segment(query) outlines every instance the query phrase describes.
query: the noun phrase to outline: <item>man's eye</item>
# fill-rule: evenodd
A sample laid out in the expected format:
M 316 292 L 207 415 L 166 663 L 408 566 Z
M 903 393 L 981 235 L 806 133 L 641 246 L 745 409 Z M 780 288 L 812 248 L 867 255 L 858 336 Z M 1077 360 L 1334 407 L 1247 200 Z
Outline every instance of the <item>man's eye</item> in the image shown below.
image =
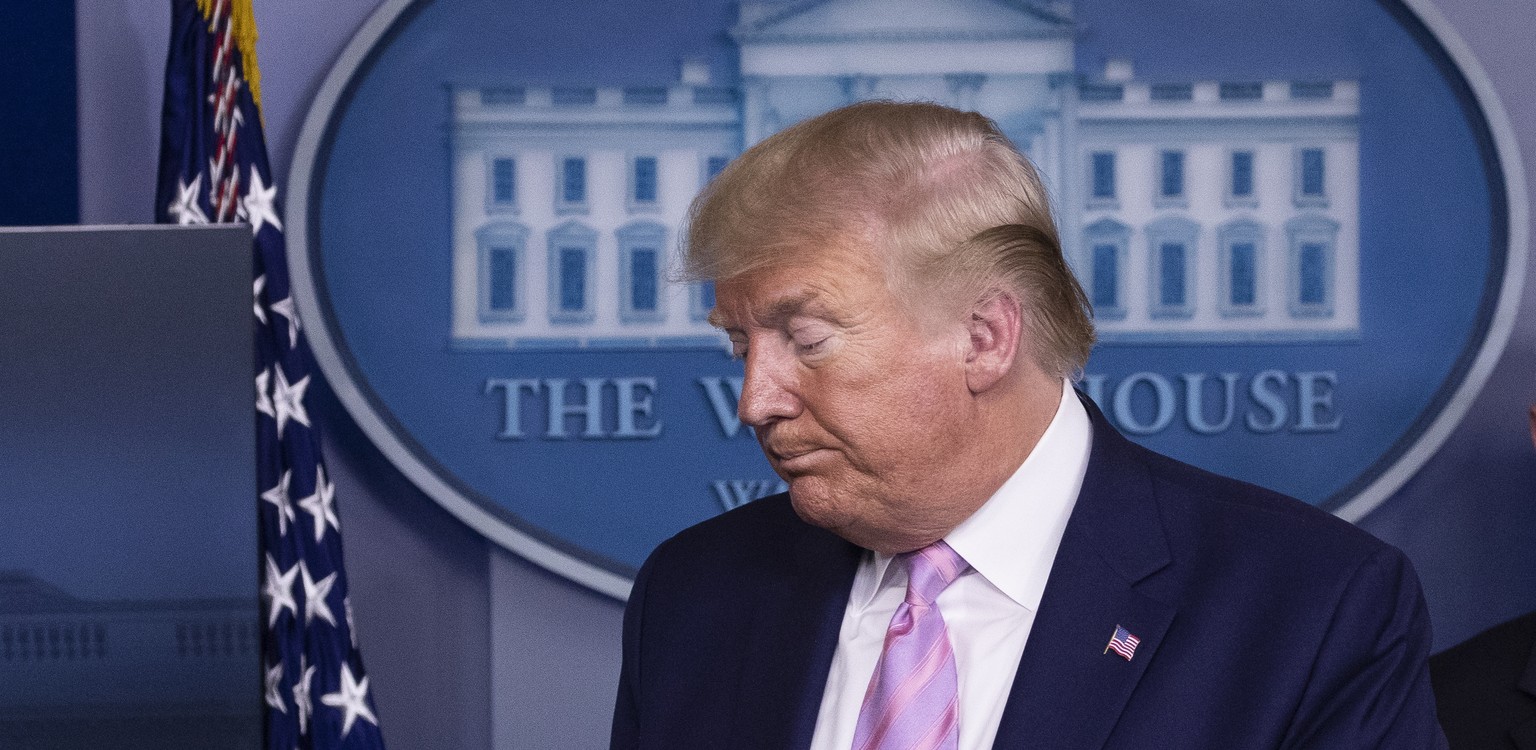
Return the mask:
M 830 337 L 826 337 L 813 342 L 803 343 L 796 343 L 797 351 L 803 354 L 812 354 L 821 350 L 830 339 Z

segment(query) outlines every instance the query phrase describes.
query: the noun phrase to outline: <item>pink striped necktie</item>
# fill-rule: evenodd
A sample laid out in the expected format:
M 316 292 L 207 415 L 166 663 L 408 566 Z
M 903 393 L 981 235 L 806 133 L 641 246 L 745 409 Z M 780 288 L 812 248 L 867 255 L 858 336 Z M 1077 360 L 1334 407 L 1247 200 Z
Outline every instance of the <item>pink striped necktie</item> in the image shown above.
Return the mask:
M 861 707 L 852 750 L 954 750 L 958 745 L 958 681 L 955 657 L 944 620 L 935 602 L 940 593 L 970 567 L 944 540 L 924 548 L 901 556 L 907 563 L 909 580 L 905 601 L 897 607 L 886 634 L 883 651 Z

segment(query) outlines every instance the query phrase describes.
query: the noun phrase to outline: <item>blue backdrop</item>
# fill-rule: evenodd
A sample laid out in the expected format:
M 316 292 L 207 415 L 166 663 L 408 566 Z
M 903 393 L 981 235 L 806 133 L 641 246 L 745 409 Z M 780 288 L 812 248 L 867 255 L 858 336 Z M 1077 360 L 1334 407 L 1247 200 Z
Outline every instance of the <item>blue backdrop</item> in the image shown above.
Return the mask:
M 393 747 L 600 747 L 617 670 L 618 604 L 492 547 L 411 485 L 380 455 L 340 406 L 318 387 L 315 414 L 328 439 L 328 458 L 336 473 L 355 608 L 386 737 Z M 1406 550 L 1422 575 L 1440 649 L 1536 604 L 1536 463 L 1524 419 L 1525 407 L 1536 398 L 1536 299 L 1527 291 L 1510 345 L 1483 391 L 1445 446 L 1394 496 L 1360 525 Z M 79 21 L 81 218 L 88 222 L 149 220 L 168 9 L 156 0 L 128 0 L 115 4 L 82 3 Z M 258 1 L 267 139 L 280 175 L 284 174 L 309 103 L 344 44 L 378 6 L 380 0 L 343 0 L 316 6 Z M 1442 0 L 1437 5 L 1489 71 L 1526 154 L 1536 152 L 1536 104 L 1526 95 L 1535 84 L 1536 52 L 1528 43 L 1536 23 L 1521 3 L 1507 0 Z M 1094 27 L 1079 38 L 1079 49 L 1128 50 L 1190 29 L 1166 29 L 1151 17 L 1142 22 L 1157 33 Z M 1205 52 L 1171 47 L 1138 59 L 1138 76 L 1188 76 Z M 1381 188 L 1395 195 L 1436 194 L 1443 201 L 1461 200 L 1427 168 Z M 673 61 L 658 46 L 633 52 L 636 84 L 670 79 Z M 572 48 L 599 19 L 588 5 L 571 8 L 572 30 L 552 33 L 547 43 Z M 401 122 L 400 127 L 423 128 L 441 140 L 442 95 L 402 90 L 405 106 L 416 96 L 437 106 L 430 123 Z M 1466 218 L 1455 203 L 1440 202 L 1414 223 L 1425 230 Z M 588 68 L 577 63 L 573 78 L 628 83 L 628 74 L 608 62 Z M 705 32 L 731 20 L 724 15 L 698 22 L 698 36 L 683 39 L 705 54 L 726 42 Z M 1322 45 L 1354 34 L 1360 29 L 1331 24 L 1311 29 Z M 1282 56 L 1269 48 L 1236 48 L 1232 54 L 1253 54 L 1255 67 L 1274 64 Z M 1123 6 L 1080 0 L 1081 14 L 1120 12 Z M 509 28 L 504 43 L 485 54 L 516 54 L 519 37 Z M 408 62 L 429 67 L 446 50 L 426 48 Z M 1380 92 L 1396 86 L 1389 66 L 1372 79 Z M 600 13 L 629 19 L 640 11 L 620 3 Z M 1365 44 L 1342 63 L 1341 76 L 1372 50 Z M 507 14 L 541 12 L 529 4 L 507 5 Z M 1386 130 L 1382 140 L 1402 140 L 1402 131 Z M 441 243 L 440 225 L 423 229 Z M 15 109 L 17 100 L 6 98 L 0 109 Z M 427 161 L 442 170 L 441 152 Z M 1434 160 L 1432 148 L 1414 156 Z M 1101 60 L 1079 60 L 1090 69 Z

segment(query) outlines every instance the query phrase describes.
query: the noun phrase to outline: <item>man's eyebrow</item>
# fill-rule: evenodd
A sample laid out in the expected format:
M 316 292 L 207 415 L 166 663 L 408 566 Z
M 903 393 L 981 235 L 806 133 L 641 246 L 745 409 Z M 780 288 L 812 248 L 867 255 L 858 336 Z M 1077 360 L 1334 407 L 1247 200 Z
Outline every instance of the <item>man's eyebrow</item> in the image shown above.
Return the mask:
M 814 289 L 808 289 L 775 302 L 761 315 L 760 323 L 771 328 L 780 326 L 791 317 L 803 313 L 819 295 Z
M 756 316 L 755 324 L 772 328 L 781 325 L 790 318 L 803 312 L 819 295 L 815 289 L 807 289 L 788 297 L 775 301 L 760 315 Z M 717 308 L 709 313 L 707 320 L 713 326 L 723 329 L 727 328 L 726 322 L 722 319 Z

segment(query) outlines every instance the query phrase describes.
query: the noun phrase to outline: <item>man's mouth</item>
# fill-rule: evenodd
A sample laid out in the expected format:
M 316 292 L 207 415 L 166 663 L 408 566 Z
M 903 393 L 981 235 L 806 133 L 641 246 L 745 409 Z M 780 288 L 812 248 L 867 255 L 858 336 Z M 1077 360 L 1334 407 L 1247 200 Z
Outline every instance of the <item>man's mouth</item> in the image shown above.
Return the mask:
M 783 448 L 772 448 L 767 451 L 774 464 L 781 470 L 791 473 L 808 470 L 830 450 L 817 446 L 794 446 Z

